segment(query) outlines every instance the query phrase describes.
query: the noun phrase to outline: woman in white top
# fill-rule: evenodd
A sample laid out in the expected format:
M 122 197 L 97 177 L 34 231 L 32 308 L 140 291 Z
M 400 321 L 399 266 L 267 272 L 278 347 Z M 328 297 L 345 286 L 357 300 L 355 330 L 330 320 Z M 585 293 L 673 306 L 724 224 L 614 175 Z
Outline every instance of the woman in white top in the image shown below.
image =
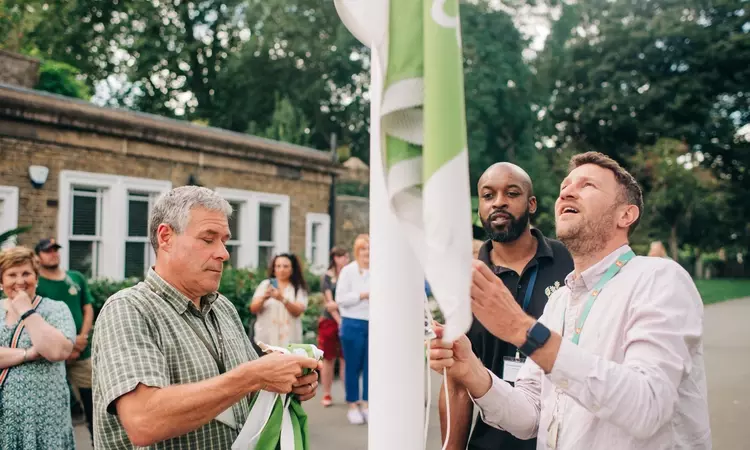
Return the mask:
M 308 306 L 308 288 L 302 272 L 300 263 L 295 255 L 284 253 L 274 257 L 269 267 L 268 278 L 260 283 L 255 292 L 249 308 L 256 317 L 254 337 L 255 341 L 274 346 L 285 347 L 290 343 L 303 343 L 301 316 Z
M 355 261 L 347 265 L 341 270 L 336 288 L 336 299 L 342 319 L 340 327 L 340 338 L 345 361 L 345 380 L 346 400 L 350 406 L 347 417 L 351 424 L 362 424 L 367 421 L 368 411 L 367 403 L 368 397 L 368 341 L 369 319 L 369 236 L 361 235 L 356 238 L 354 245 L 354 252 Z M 359 384 L 360 374 L 362 378 L 362 396 L 360 397 Z

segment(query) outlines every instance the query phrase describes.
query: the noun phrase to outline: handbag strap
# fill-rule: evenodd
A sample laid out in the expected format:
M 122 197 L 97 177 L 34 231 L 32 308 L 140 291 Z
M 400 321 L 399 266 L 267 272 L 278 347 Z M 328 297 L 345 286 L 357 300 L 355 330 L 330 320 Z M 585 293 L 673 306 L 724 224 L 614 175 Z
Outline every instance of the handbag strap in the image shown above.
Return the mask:
M 9 348 L 16 348 L 20 340 L 21 335 L 25 327 L 24 322 L 19 320 L 14 329 L 9 346 Z M 0 389 L 1 391 L 6 380 L 11 367 L 7 367 L 0 372 Z M 42 300 L 41 296 L 37 295 L 32 303 L 32 310 L 36 310 Z M 8 298 L 7 301 L 11 301 Z

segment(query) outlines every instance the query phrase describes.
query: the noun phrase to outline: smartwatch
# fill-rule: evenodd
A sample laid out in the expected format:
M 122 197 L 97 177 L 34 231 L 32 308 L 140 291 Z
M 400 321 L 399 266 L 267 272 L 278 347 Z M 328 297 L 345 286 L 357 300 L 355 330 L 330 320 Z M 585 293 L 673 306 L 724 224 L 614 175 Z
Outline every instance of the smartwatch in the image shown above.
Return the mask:
M 526 341 L 519 349 L 520 352 L 526 356 L 529 357 L 539 348 L 543 346 L 551 336 L 550 330 L 540 322 L 537 321 L 527 332 Z

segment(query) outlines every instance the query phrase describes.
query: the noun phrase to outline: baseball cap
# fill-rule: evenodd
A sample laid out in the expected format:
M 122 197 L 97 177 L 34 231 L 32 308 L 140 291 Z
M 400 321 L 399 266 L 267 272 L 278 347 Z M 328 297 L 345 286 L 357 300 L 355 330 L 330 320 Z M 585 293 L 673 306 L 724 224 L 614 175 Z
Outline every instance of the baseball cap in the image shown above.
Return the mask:
M 57 249 L 61 248 L 54 238 L 44 238 L 46 239 L 41 239 L 35 247 L 35 253 L 37 254 L 43 251 L 47 251 L 51 249 Z

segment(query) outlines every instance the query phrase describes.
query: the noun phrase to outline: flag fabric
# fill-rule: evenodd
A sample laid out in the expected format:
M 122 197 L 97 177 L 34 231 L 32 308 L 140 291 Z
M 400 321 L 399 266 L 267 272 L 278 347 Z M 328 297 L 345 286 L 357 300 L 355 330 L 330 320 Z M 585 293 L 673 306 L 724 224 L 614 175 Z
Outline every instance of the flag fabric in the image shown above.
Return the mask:
M 371 64 L 382 66 L 372 74 L 382 74 L 382 80 L 370 80 L 382 85 L 382 98 L 371 98 L 370 102 L 379 102 L 379 116 L 370 119 L 380 121 L 380 152 L 383 161 L 371 161 L 371 164 L 382 164 L 390 205 L 406 232 L 446 320 L 444 340 L 453 341 L 468 330 L 472 320 L 469 296 L 471 279 L 472 242 L 471 213 L 460 25 L 458 0 L 390 0 L 384 20 L 373 20 L 378 15 L 371 12 L 375 1 L 337 0 L 336 4 L 343 21 L 356 37 L 372 48 Z
M 251 403 L 251 411 L 237 438 L 232 446 L 232 450 L 310 450 L 307 416 L 298 399 L 291 395 L 282 395 L 260 390 Z M 263 351 L 274 351 L 298 354 L 321 360 L 323 356 L 323 352 L 313 345 L 303 344 L 291 344 L 286 348 L 273 347 L 262 345 Z

